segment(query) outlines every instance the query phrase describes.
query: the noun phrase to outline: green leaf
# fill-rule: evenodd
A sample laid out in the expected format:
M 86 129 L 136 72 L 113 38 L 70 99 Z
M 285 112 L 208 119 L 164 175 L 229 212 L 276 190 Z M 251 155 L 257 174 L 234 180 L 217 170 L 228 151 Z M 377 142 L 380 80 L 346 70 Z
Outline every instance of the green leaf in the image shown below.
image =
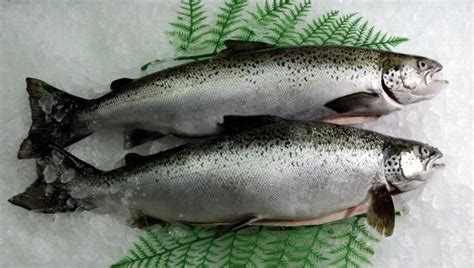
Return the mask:
M 296 4 L 291 8 L 280 16 L 273 24 L 274 27 L 270 27 L 265 35 L 266 40 L 276 45 L 281 46 L 285 46 L 297 43 L 297 34 L 295 30 L 298 23 L 304 21 L 305 18 L 310 9 L 311 5 L 311 1 L 306 0 L 302 3 Z
M 246 41 L 256 41 L 256 30 L 262 30 L 281 16 L 284 15 L 284 12 L 293 5 L 292 0 L 273 0 L 272 4 L 269 4 L 268 0 L 266 0 L 262 8 L 258 3 L 256 6 L 256 10 L 253 12 L 248 12 L 252 19 L 244 19 L 245 23 L 240 29 L 241 34 L 235 36 L 236 39 Z
M 253 12 L 248 12 L 255 21 L 255 22 L 261 26 L 265 26 L 279 18 L 292 4 L 292 0 L 273 0 L 272 5 L 269 4 L 268 0 L 266 0 L 263 8 L 257 4 L 256 6 L 257 10 Z
M 208 33 L 211 38 L 203 41 L 202 43 L 208 45 L 213 46 L 212 50 L 214 54 L 215 53 L 224 48 L 224 41 L 231 38 L 233 33 L 239 30 L 243 26 L 238 26 L 242 19 L 241 14 L 247 4 L 247 0 L 227 0 L 224 4 L 224 6 L 219 8 L 221 12 L 217 14 L 218 19 L 216 25 L 209 30 Z
M 137 241 L 127 255 L 111 266 L 114 267 L 191 267 L 258 267 L 263 266 L 279 267 L 296 266 L 308 267 L 333 265 L 344 267 L 349 266 L 358 267 L 370 264 L 370 258 L 374 253 L 371 243 L 378 241 L 377 237 L 369 231 L 364 223 L 366 217 L 357 217 L 323 225 L 292 228 L 280 227 L 251 227 L 232 232 L 220 237 L 215 237 L 217 228 L 192 227 L 179 224 L 170 224 L 145 230 L 143 234 L 139 236 Z
M 334 10 L 322 15 L 321 17 L 316 20 L 314 20 L 305 27 L 298 33 L 299 37 L 298 45 L 306 44 L 321 45 L 325 32 L 329 31 L 329 27 L 334 23 L 340 11 Z
M 365 217 L 361 216 L 352 218 L 332 224 L 334 228 L 334 234 L 331 238 L 335 241 L 338 241 L 338 245 L 329 251 L 332 258 L 330 265 L 341 267 L 363 267 L 371 264 L 369 257 L 370 258 L 374 253 L 370 243 L 375 242 L 380 240 L 375 235 L 368 230 L 365 224 Z
M 172 43 L 176 44 L 176 48 L 180 51 L 187 51 L 195 49 L 195 47 L 200 39 L 204 37 L 206 30 L 209 26 L 206 22 L 206 18 L 201 0 L 182 0 L 177 15 L 178 15 L 176 21 L 170 23 L 172 30 L 168 33 L 172 38 Z
M 168 32 L 171 38 L 172 43 L 181 55 L 176 60 L 200 59 L 214 56 L 219 51 L 224 48 L 223 42 L 227 39 L 234 39 L 248 41 L 260 41 L 272 43 L 280 46 L 303 45 L 339 45 L 390 50 L 404 42 L 408 41 L 408 38 L 397 36 L 391 36 L 380 31 L 376 31 L 374 26 L 369 26 L 368 21 L 362 22 L 364 17 L 358 16 L 354 13 L 342 15 L 336 10 L 330 11 L 314 19 L 303 27 L 299 28 L 298 24 L 304 20 L 312 3 L 308 0 L 296 4 L 291 0 L 267 0 L 262 4 L 257 4 L 253 11 L 242 12 L 247 5 L 247 0 L 226 0 L 217 15 L 216 25 L 212 27 L 205 23 L 206 18 L 201 0 L 182 0 L 176 21 L 172 22 L 173 31 Z M 142 65 L 142 70 L 146 70 L 153 62 Z

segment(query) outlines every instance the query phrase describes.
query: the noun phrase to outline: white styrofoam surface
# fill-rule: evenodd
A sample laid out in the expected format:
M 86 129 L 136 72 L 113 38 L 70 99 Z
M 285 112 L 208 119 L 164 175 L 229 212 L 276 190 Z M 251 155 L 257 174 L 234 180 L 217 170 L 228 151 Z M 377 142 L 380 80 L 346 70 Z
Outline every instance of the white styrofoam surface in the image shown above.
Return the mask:
M 29 185 L 34 177 L 34 160 L 20 161 L 16 159 L 16 152 L 30 125 L 30 114 L 24 80 L 26 76 L 39 78 L 79 96 L 92 97 L 106 91 L 111 81 L 124 76 L 135 77 L 140 75 L 138 67 L 148 61 L 158 58 L 170 58 L 176 53 L 167 41 L 168 22 L 174 19 L 177 1 L 34 1 L 18 1 L 0 0 L 0 7 L 0 197 L 0 267 L 58 266 L 83 267 L 104 267 L 122 256 L 135 238 L 137 231 L 126 226 L 124 217 L 90 212 L 50 215 L 41 215 L 12 206 L 6 200 Z M 310 18 L 332 9 L 337 9 L 344 13 L 358 12 L 378 28 L 390 33 L 410 37 L 410 41 L 400 46 L 396 51 L 421 55 L 436 59 L 444 65 L 444 77 L 450 81 L 450 88 L 431 101 L 408 106 L 402 111 L 365 126 L 386 134 L 427 142 L 440 148 L 445 154 L 446 169 L 433 177 L 423 191 L 417 191 L 408 203 L 410 213 L 397 221 L 395 234 L 377 245 L 374 267 L 474 267 L 473 154 L 473 57 L 472 26 L 473 6 L 470 1 L 321 1 L 314 0 Z M 112 168 L 115 162 L 125 154 L 120 148 L 120 134 L 96 135 L 73 146 L 73 153 L 102 169 Z M 208 12 L 215 12 L 216 1 L 205 1 Z

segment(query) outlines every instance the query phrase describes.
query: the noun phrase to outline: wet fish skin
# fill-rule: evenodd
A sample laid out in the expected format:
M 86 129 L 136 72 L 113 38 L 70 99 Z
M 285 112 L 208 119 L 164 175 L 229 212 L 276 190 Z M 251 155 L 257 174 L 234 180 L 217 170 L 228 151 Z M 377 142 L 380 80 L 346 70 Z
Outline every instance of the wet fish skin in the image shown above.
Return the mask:
M 27 80 L 33 119 L 30 135 L 21 146 L 18 157 L 25 158 L 40 156 L 48 151 L 43 145 L 48 141 L 62 148 L 101 128 L 140 129 L 157 132 L 163 135 L 171 134 L 188 137 L 200 137 L 218 134 L 223 130 L 219 125 L 226 115 L 248 116 L 257 115 L 270 115 L 292 120 L 314 121 L 327 118 L 334 123 L 343 115 L 345 123 L 352 116 L 372 118 L 402 109 L 403 105 L 433 97 L 436 93 L 430 87 L 445 83 L 431 78 L 432 74 L 442 68 L 436 61 L 421 57 L 359 48 L 339 47 L 320 47 L 309 46 L 288 48 L 266 48 L 261 50 L 232 53 L 232 49 L 224 56 L 190 63 L 164 70 L 139 79 L 121 79 L 113 83 L 113 91 L 97 99 L 88 101 L 54 90 L 44 82 L 33 79 Z M 55 104 L 50 115 L 42 113 L 37 101 L 46 96 L 53 96 L 54 101 L 66 107 L 68 102 L 78 103 L 73 110 L 64 111 Z M 423 61 L 424 70 L 417 65 Z M 46 123 L 40 120 L 45 117 L 49 118 Z M 56 118 L 61 118 L 61 122 L 57 122 Z
M 388 137 L 371 131 L 323 123 L 307 123 L 283 121 L 236 134 L 221 136 L 198 143 L 186 145 L 129 163 L 124 167 L 110 171 L 98 171 L 60 150 L 52 152 L 64 155 L 63 165 L 76 170 L 74 179 L 65 184 L 53 183 L 53 186 L 68 192 L 75 204 L 87 203 L 93 206 L 102 206 L 107 203 L 122 204 L 135 212 L 171 222 L 183 222 L 195 224 L 234 223 L 251 217 L 264 221 L 288 221 L 295 222 L 315 219 L 366 203 L 373 186 L 395 187 L 401 191 L 409 191 L 419 186 L 421 178 L 425 179 L 436 167 L 435 163 L 442 155 L 436 148 L 417 142 Z M 12 203 L 27 208 L 37 206 L 31 199 L 31 190 L 10 199 Z M 34 207 L 38 211 L 55 211 L 46 205 L 42 208 Z M 58 211 L 63 211 L 65 206 L 58 206 Z

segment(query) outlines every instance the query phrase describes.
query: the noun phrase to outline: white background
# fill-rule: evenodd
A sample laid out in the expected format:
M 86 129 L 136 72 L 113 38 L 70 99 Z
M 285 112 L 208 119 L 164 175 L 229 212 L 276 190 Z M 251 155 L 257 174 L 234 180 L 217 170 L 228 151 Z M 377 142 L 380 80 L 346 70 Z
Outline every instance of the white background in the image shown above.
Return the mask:
M 136 237 L 137 231 L 126 226 L 124 216 L 90 212 L 50 215 L 40 215 L 10 205 L 6 200 L 13 195 L 24 190 L 34 179 L 34 160 L 20 161 L 16 159 L 17 150 L 30 125 L 30 114 L 25 85 L 25 77 L 35 77 L 79 96 L 93 97 L 105 92 L 112 80 L 123 77 L 138 77 L 140 65 L 156 58 L 170 58 L 176 55 L 165 33 L 169 29 L 168 22 L 174 20 L 178 1 L 40 1 L 18 1 L 0 0 L 0 252 L 0 267 L 44 266 L 101 267 L 109 265 L 123 256 Z M 470 1 L 320 1 L 314 0 L 309 19 L 336 8 L 343 13 L 358 12 L 378 28 L 390 33 L 409 37 L 410 41 L 398 47 L 396 51 L 426 56 L 440 61 L 444 66 L 444 77 L 450 81 L 450 87 L 433 100 L 405 107 L 403 111 L 364 126 L 386 134 L 423 141 L 438 147 L 445 155 L 446 169 L 434 176 L 424 189 L 415 192 L 407 205 L 409 214 L 397 220 L 395 234 L 377 245 L 374 267 L 474 267 L 473 170 L 473 113 L 472 24 L 473 6 Z M 99 167 L 109 169 L 125 154 L 120 148 L 121 133 L 95 136 L 73 146 L 73 153 Z M 210 18 L 214 20 L 217 1 L 204 0 Z

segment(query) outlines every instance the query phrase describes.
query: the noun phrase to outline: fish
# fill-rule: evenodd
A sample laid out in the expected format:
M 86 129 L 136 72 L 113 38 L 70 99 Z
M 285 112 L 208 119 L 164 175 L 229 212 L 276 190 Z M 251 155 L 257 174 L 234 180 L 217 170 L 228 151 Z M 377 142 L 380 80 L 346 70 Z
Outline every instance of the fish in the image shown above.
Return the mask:
M 249 116 L 268 115 L 296 121 L 323 121 L 332 123 L 349 124 L 363 123 L 401 109 L 405 105 L 433 98 L 449 83 L 445 80 L 434 79 L 433 75 L 442 70 L 442 65 L 436 61 L 423 57 L 361 48 L 328 46 L 276 47 L 266 43 L 226 40 L 227 48 L 216 57 L 184 64 L 160 71 L 138 79 L 122 78 L 111 83 L 111 92 L 95 99 L 87 100 L 62 91 L 40 80 L 32 78 L 26 79 L 31 110 L 32 122 L 28 137 L 23 141 L 17 154 L 19 159 L 40 157 L 50 152 L 49 144 L 65 147 L 76 142 L 101 129 L 116 129 L 124 132 L 124 147 L 128 149 L 154 139 L 168 135 L 183 137 L 210 137 L 226 131 L 221 125 L 225 116 Z
M 101 171 L 77 158 L 60 148 L 52 146 L 52 154 L 38 161 L 38 178 L 26 191 L 11 198 L 10 203 L 36 212 L 51 213 L 97 208 L 111 204 L 119 204 L 138 215 L 167 222 L 177 222 L 195 225 L 219 225 L 233 230 L 250 225 L 295 226 L 319 224 L 367 212 L 369 224 L 382 234 L 388 236 L 394 232 L 395 212 L 392 195 L 414 190 L 426 183 L 434 171 L 444 165 L 436 161 L 443 156 L 438 149 L 420 142 L 396 138 L 353 127 L 321 122 L 301 122 L 282 120 L 275 120 L 257 127 L 206 139 L 198 143 L 186 144 L 157 154 L 145 156 L 130 154 L 125 157 L 126 165 L 109 171 Z M 245 128 L 245 120 L 225 117 L 224 123 L 236 128 L 241 125 Z M 45 181 L 45 169 L 49 166 L 55 169 L 57 179 Z M 75 177 L 63 180 L 64 174 L 71 174 L 71 169 Z

